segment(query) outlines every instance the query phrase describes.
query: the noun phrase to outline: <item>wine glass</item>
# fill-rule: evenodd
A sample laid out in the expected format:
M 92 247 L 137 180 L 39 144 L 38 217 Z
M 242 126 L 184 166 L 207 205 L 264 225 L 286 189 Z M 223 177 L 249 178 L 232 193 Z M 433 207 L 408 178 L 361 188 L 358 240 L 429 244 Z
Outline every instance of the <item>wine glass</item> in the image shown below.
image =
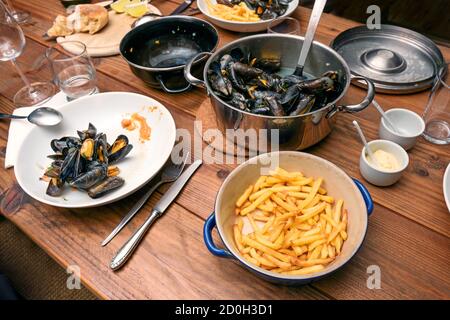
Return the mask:
M 86 46 L 81 42 L 77 41 L 62 41 L 54 46 L 47 49 L 46 52 L 46 57 L 49 61 L 52 69 L 54 82 L 58 85 L 61 91 L 65 93 L 69 101 L 82 97 L 82 96 L 94 94 L 98 92 L 95 68 L 87 52 Z
M 55 92 L 55 88 L 50 82 L 40 82 L 30 83 L 17 64 L 15 59 L 21 54 L 25 46 L 25 37 L 20 27 L 4 4 L 0 0 L 0 61 L 11 61 L 21 78 L 26 85 L 16 93 L 13 100 L 16 106 L 32 106 L 44 102 L 53 96 Z
M 11 15 L 15 20 L 18 24 L 25 24 L 31 21 L 31 15 L 29 12 L 20 10 L 17 10 L 13 7 L 11 2 L 9 1 L 11 0 L 4 0 L 8 8 Z
M 298 20 L 294 18 L 290 17 L 278 17 L 270 22 L 267 29 L 268 33 L 278 33 L 283 34 L 300 35 L 300 24 Z

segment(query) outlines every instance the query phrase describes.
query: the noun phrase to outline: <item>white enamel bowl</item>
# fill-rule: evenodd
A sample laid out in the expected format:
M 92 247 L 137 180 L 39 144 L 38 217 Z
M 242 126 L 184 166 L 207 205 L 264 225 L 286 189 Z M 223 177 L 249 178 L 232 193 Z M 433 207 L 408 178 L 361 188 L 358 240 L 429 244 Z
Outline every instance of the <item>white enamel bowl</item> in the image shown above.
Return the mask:
M 174 121 L 169 111 L 159 102 L 151 98 L 134 93 L 116 92 L 109 92 L 84 97 L 68 103 L 58 108 L 65 119 L 56 127 L 34 127 L 19 148 L 15 172 L 16 177 L 20 186 L 28 195 L 41 202 L 58 207 L 77 208 L 100 206 L 123 198 L 131 194 L 147 183 L 162 167 L 169 157 L 175 141 L 176 129 Z M 74 190 L 67 185 L 61 197 L 51 197 L 46 194 L 47 183 L 38 179 L 43 175 L 45 168 L 53 161 L 46 157 L 54 152 L 50 146 L 50 140 L 66 136 L 77 136 L 77 130 L 85 130 L 90 122 L 96 126 L 98 131 L 106 134 L 110 144 L 120 134 L 125 134 L 133 145 L 133 148 L 126 158 L 117 163 L 120 170 L 120 176 L 125 180 L 125 184 L 120 188 L 98 199 L 91 199 L 86 193 Z M 139 142 L 139 130 L 128 131 L 122 128 L 121 123 L 122 119 L 136 112 L 145 117 L 151 129 L 151 136 L 149 141 Z
M 211 15 L 208 9 L 207 2 L 204 0 L 197 0 L 197 4 L 198 8 L 205 16 L 210 22 L 221 28 L 232 31 L 236 32 L 249 33 L 256 32 L 265 31 L 270 23 L 274 19 L 268 20 L 263 20 L 255 22 L 242 22 L 226 20 L 215 16 Z M 292 0 L 289 5 L 285 14 L 279 17 L 290 16 L 293 12 L 299 5 L 299 0 Z M 216 0 L 210 0 L 212 4 L 217 4 Z
M 209 252 L 219 257 L 235 259 L 244 267 L 261 277 L 271 282 L 290 285 L 302 285 L 328 275 L 345 265 L 356 253 L 362 244 L 367 231 L 368 221 L 368 215 L 373 211 L 373 202 L 368 191 L 359 181 L 351 179 L 344 171 L 325 159 L 306 153 L 291 151 L 283 151 L 263 154 L 253 158 L 240 165 L 230 173 L 223 183 L 217 195 L 215 205 L 215 211 L 206 221 L 204 227 L 204 240 Z M 330 195 L 338 199 L 343 199 L 345 207 L 348 211 L 348 238 L 344 243 L 341 254 L 321 271 L 313 274 L 305 275 L 285 275 L 271 272 L 250 263 L 242 256 L 235 244 L 233 236 L 233 227 L 235 220 L 235 205 L 236 201 L 245 189 L 256 181 L 260 175 L 265 173 L 260 169 L 270 169 L 270 160 L 273 165 L 289 171 L 302 171 L 306 176 L 323 177 L 324 185 Z M 216 226 L 225 249 L 218 248 L 213 242 L 212 231 Z

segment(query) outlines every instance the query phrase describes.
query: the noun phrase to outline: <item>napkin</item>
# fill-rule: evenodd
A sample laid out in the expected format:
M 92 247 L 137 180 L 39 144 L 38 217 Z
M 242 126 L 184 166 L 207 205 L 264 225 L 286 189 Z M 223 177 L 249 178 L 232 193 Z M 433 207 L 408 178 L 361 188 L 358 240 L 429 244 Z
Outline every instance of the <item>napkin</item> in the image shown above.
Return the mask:
M 11 119 L 8 136 L 5 159 L 5 168 L 9 168 L 14 166 L 18 153 L 18 151 L 23 141 L 30 131 L 35 125 L 29 122 L 25 119 Z M 42 104 L 37 106 L 27 107 L 18 108 L 14 110 L 13 114 L 16 115 L 25 116 L 29 114 L 34 110 L 39 107 L 50 107 L 56 109 L 63 105 L 67 103 L 66 96 L 63 92 L 60 92 L 55 95 L 48 101 Z

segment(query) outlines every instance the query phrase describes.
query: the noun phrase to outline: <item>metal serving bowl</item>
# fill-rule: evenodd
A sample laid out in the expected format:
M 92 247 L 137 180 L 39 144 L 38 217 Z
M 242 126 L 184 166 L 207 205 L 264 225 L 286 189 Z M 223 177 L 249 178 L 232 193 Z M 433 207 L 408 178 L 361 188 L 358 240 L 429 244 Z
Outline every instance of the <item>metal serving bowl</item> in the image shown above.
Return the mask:
M 230 43 L 214 53 L 201 53 L 195 57 L 186 65 L 184 74 L 187 80 L 194 85 L 206 88 L 208 94 L 216 116 L 219 128 L 224 134 L 226 129 L 256 129 L 279 130 L 279 150 L 301 150 L 319 142 L 331 132 L 336 119 L 336 113 L 340 111 L 349 112 L 357 112 L 362 110 L 370 104 L 374 97 L 374 88 L 372 83 L 364 77 L 352 77 L 346 63 L 338 53 L 329 47 L 314 40 L 304 68 L 305 73 L 318 77 L 327 71 L 334 70 L 338 72 L 338 80 L 341 88 L 335 99 L 319 110 L 300 115 L 282 117 L 258 115 L 243 111 L 229 104 L 214 93 L 207 77 L 207 71 L 211 63 L 219 60 L 222 56 L 235 48 L 239 48 L 246 52 L 251 52 L 256 58 L 263 57 L 276 57 L 281 59 L 281 68 L 290 69 L 292 74 L 297 64 L 299 52 L 305 38 L 291 35 L 271 34 L 262 34 L 243 38 Z M 352 79 L 367 82 L 367 94 L 363 101 L 354 105 L 338 105 L 339 100 L 346 94 Z M 191 73 L 192 62 L 201 57 L 210 56 L 203 71 L 204 81 L 197 78 Z
M 367 231 L 368 217 L 373 210 L 373 202 L 367 189 L 357 180 L 353 180 L 343 171 L 331 162 L 310 154 L 292 151 L 267 153 L 257 156 L 240 165 L 228 175 L 218 192 L 215 203 L 215 211 L 206 221 L 204 227 L 204 241 L 209 251 L 215 256 L 235 259 L 243 266 L 259 276 L 271 282 L 290 285 L 302 285 L 330 274 L 345 265 L 356 253 L 362 244 Z M 274 164 L 288 171 L 302 171 L 306 176 L 323 177 L 325 187 L 330 195 L 338 199 L 343 199 L 348 214 L 347 239 L 344 243 L 340 254 L 328 265 L 322 271 L 308 275 L 285 275 L 266 270 L 250 263 L 242 256 L 234 242 L 233 227 L 235 220 L 235 204 L 240 195 L 250 184 L 254 184 L 262 172 L 262 168 L 269 169 L 270 163 Z M 212 231 L 215 226 L 226 249 L 219 249 L 213 242 Z
M 191 86 L 183 77 L 184 64 L 200 52 L 212 52 L 216 49 L 219 37 L 217 31 L 210 23 L 197 18 L 185 16 L 169 16 L 156 19 L 137 26 L 126 34 L 120 44 L 120 53 L 129 65 L 133 73 L 152 87 L 158 88 L 170 93 L 178 93 L 188 90 Z M 193 73 L 201 75 L 206 57 L 193 61 Z

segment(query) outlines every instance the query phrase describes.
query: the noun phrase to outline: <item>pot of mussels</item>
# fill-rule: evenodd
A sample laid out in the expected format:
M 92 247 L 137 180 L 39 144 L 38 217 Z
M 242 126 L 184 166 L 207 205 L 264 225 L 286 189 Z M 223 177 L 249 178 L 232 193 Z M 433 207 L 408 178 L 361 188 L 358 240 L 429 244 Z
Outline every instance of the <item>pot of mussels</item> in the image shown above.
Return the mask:
M 218 129 L 225 133 L 228 128 L 243 135 L 249 129 L 253 129 L 261 135 L 261 129 L 267 129 L 267 147 L 273 150 L 277 147 L 281 150 L 300 150 L 315 144 L 325 138 L 331 131 L 335 123 L 337 112 L 357 112 L 366 108 L 374 99 L 374 86 L 368 79 L 358 76 L 352 77 L 348 66 L 341 56 L 331 48 L 316 41 L 312 45 L 301 76 L 293 75 L 304 39 L 297 36 L 278 34 L 262 34 L 242 38 L 228 44 L 214 53 L 201 53 L 193 58 L 184 69 L 185 78 L 194 86 L 205 87 L 216 116 Z M 367 94 L 360 103 L 352 105 L 338 104 L 349 88 L 351 81 L 367 82 Z M 203 72 L 204 81 L 191 75 L 192 62 L 203 56 L 209 56 Z M 257 152 L 261 148 L 258 142 Z M 246 148 L 255 149 L 246 144 Z

